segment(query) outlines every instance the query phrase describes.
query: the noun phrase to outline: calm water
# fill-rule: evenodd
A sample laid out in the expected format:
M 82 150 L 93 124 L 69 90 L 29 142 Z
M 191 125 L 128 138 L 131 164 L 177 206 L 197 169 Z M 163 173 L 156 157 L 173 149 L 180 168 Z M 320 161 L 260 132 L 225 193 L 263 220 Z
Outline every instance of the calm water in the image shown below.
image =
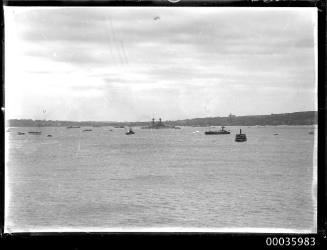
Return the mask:
M 204 135 L 205 128 L 184 127 L 180 130 L 143 130 L 135 127 L 136 134 L 127 136 L 124 129 L 118 129 L 107 127 L 92 128 L 92 132 L 83 132 L 79 129 L 56 128 L 52 127 L 40 128 L 11 128 L 6 134 L 8 139 L 6 173 L 8 201 L 6 208 L 6 227 L 9 231 L 34 230 L 47 230 L 62 228 L 94 228 L 181 227 L 213 228 L 236 227 L 283 228 L 306 230 L 316 230 L 314 220 L 316 207 L 312 197 L 314 135 L 307 134 L 314 128 L 304 126 L 290 127 L 275 126 L 277 127 L 242 127 L 249 140 L 243 144 L 234 142 L 235 134 L 240 127 L 229 127 L 232 135 Z M 41 130 L 43 135 L 17 135 L 18 131 L 24 132 Z M 50 133 L 54 137 L 45 137 Z

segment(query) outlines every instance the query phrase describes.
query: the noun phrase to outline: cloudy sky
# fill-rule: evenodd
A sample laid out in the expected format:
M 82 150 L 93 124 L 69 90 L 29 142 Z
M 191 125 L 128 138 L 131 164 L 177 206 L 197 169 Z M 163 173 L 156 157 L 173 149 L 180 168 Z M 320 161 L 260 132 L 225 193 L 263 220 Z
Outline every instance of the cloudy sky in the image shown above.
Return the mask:
M 169 120 L 213 116 L 264 114 L 316 110 L 315 34 L 316 28 L 316 8 L 190 8 L 136 7 L 97 8 L 83 7 L 77 8 L 5 7 L 5 98 L 6 118 L 21 118 L 58 120 L 131 121 L 146 121 L 154 116 Z

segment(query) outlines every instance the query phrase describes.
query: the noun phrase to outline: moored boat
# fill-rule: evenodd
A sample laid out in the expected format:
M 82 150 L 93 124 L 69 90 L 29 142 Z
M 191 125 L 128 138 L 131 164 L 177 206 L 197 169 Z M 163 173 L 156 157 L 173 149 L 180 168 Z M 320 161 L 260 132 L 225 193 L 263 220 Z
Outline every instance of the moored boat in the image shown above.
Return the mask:
M 135 133 L 132 129 L 133 128 L 129 128 L 129 129 L 126 133 L 126 135 L 136 134 Z
M 31 131 L 27 133 L 35 135 L 40 135 L 41 133 L 41 131 Z

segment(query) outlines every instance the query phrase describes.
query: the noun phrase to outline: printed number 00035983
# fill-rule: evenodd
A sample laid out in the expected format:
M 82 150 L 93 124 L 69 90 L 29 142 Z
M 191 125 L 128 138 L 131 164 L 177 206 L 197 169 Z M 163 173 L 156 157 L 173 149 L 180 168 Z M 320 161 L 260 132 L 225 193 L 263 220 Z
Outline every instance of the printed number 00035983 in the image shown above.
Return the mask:
M 266 240 L 266 245 L 269 246 L 315 246 L 315 237 L 267 237 Z

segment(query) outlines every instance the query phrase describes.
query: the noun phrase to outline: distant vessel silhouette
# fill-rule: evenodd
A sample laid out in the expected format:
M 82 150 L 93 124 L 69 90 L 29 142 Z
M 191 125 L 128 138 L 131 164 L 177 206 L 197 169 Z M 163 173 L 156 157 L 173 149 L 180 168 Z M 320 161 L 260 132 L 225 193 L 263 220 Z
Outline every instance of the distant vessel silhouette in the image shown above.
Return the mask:
M 42 133 L 39 131 L 32 131 L 28 132 L 29 134 L 40 135 Z
M 69 126 L 67 127 L 68 129 L 73 128 L 80 128 L 80 126 Z

